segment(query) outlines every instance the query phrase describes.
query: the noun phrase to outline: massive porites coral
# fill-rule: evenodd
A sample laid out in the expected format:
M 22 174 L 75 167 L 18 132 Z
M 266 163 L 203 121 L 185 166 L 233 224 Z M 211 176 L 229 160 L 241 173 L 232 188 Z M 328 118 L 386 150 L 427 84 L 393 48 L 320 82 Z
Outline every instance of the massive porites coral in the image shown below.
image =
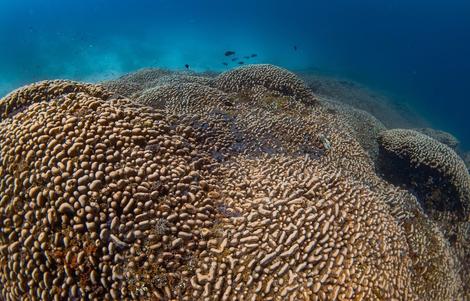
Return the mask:
M 383 202 L 392 207 L 392 215 L 404 231 L 413 263 L 410 269 L 413 276 L 411 282 L 420 298 L 431 300 L 456 300 L 462 287 L 457 269 L 457 260 L 443 235 L 433 222 L 428 220 L 415 198 L 407 193 L 397 193 L 375 175 L 372 162 L 366 152 L 373 154 L 377 142 L 373 141 L 384 128 L 374 118 L 348 107 L 335 105 L 331 100 L 321 98 L 307 104 L 292 97 L 289 93 L 273 92 L 262 85 L 253 90 L 254 83 L 246 83 L 248 94 L 243 85 L 239 87 L 240 92 L 230 92 L 224 97 L 222 92 L 216 93 L 217 97 L 204 97 L 204 95 L 215 95 L 212 88 L 204 87 L 194 88 L 192 93 L 188 91 L 182 96 L 181 90 L 177 87 L 154 88 L 139 101 L 159 108 L 163 107 L 169 113 L 178 115 L 182 120 L 193 120 L 195 113 L 198 117 L 193 126 L 204 137 L 208 137 L 208 145 L 212 152 L 217 154 L 217 158 L 231 157 L 232 152 L 251 155 L 259 153 L 298 155 L 314 160 L 309 164 L 318 164 L 330 170 L 341 170 L 342 175 L 352 179 L 360 179 L 361 183 L 374 191 L 379 191 Z M 240 83 L 239 74 L 235 69 L 219 76 L 230 86 Z M 298 80 L 284 84 L 298 86 Z M 233 99 L 228 104 L 220 99 Z M 256 70 L 258 66 L 250 66 L 250 70 Z M 262 78 L 253 82 L 263 82 Z M 260 69 L 267 69 L 264 64 Z
M 377 140 L 378 137 L 381 132 L 386 130 L 386 127 L 376 118 L 367 112 L 339 102 L 321 97 L 319 100 L 322 101 L 324 106 L 333 110 L 339 115 L 342 120 L 349 125 L 350 131 L 363 148 L 369 155 L 374 162 L 376 162 L 378 157 L 378 150 L 379 148 Z
M 133 93 L 140 98 L 125 99 L 98 86 L 69 82 L 48 82 L 26 87 L 0 100 L 0 107 L 8 108 L 0 123 L 0 296 L 6 300 L 377 300 L 463 300 L 462 281 L 457 269 L 458 259 L 437 226 L 427 218 L 412 195 L 376 177 L 372 161 L 344 116 L 317 101 L 302 83 L 285 70 L 264 65 L 241 71 L 253 80 L 240 82 L 239 71 L 230 71 L 210 80 L 211 84 L 171 82 L 143 85 Z M 265 80 L 260 70 L 271 70 Z M 59 92 L 64 84 L 71 87 Z
M 379 138 L 381 155 L 381 164 L 384 172 L 393 182 L 405 184 L 415 190 L 423 201 L 423 205 L 428 209 L 434 209 L 442 211 L 453 211 L 464 215 L 468 221 L 470 206 L 470 176 L 462 159 L 448 146 L 424 134 L 413 130 L 393 129 L 381 133 Z
M 145 68 L 129 74 L 120 77 L 120 78 L 103 82 L 103 86 L 109 90 L 123 96 L 130 97 L 138 97 L 139 92 L 149 88 L 172 83 L 198 83 L 210 85 L 212 81 L 210 73 L 195 74 L 192 72 L 187 71 L 183 72 L 176 72 L 164 69 L 154 68 Z
M 221 90 L 227 92 L 238 92 L 242 94 L 248 94 L 252 97 L 256 98 L 259 93 L 257 90 L 261 87 L 266 88 L 269 92 L 291 97 L 299 101 L 307 103 L 314 103 L 314 98 L 313 93 L 308 88 L 301 79 L 291 72 L 279 67 L 267 64 L 260 65 L 247 65 L 221 74 L 215 78 L 215 86 Z
M 412 130 L 395 129 L 382 132 L 379 138 L 380 146 L 380 165 L 385 177 L 398 185 L 402 185 L 414 192 L 427 215 L 432 219 L 446 238 L 460 264 L 459 270 L 462 279 L 470 279 L 470 217 L 469 213 L 470 201 L 470 176 L 462 159 L 448 146 L 422 133 Z M 469 297 L 469 289 L 468 280 L 463 283 L 467 300 Z
M 452 149 L 457 150 L 460 143 L 458 139 L 451 134 L 441 130 L 437 130 L 430 128 L 417 128 L 419 129 L 415 129 L 415 130 L 428 136 L 446 145 Z

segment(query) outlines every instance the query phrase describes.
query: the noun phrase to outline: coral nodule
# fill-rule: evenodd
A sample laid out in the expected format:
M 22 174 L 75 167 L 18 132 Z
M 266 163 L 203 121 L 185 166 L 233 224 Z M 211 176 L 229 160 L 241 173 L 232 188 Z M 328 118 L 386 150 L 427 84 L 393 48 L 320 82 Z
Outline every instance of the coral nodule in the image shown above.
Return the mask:
M 345 109 L 318 100 L 296 75 L 281 68 L 269 65 L 249 65 L 218 75 L 180 74 L 165 70 L 147 69 L 101 85 L 85 84 L 67 81 L 45 81 L 19 89 L 0 100 L 0 297 L 4 300 L 421 300 L 462 300 L 469 296 L 468 274 L 459 267 L 462 256 L 457 256 L 440 224 L 429 218 L 415 196 L 378 176 L 374 165 L 377 145 L 376 137 L 383 127 L 367 114 Z M 376 125 L 377 131 L 368 135 L 366 123 Z M 469 244 L 459 245 L 460 254 L 467 254 Z

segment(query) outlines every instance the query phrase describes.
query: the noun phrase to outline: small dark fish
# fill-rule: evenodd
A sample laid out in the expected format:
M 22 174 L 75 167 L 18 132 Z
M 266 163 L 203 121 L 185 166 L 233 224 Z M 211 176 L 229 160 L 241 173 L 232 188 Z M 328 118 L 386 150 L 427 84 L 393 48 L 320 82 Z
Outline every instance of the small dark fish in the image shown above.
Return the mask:
M 228 63 L 225 62 L 221 63 L 225 66 L 228 66 Z
M 190 68 L 189 64 L 185 64 L 185 68 L 188 69 Z
M 251 58 L 257 57 L 259 55 L 255 54 L 251 54 Z
M 296 50 L 298 49 L 296 45 L 294 47 L 294 51 L 298 51 Z
M 245 59 L 250 59 L 250 56 L 244 56 Z
M 232 61 L 237 61 L 239 59 L 237 58 L 233 58 Z
M 235 54 L 235 51 L 226 51 L 225 54 L 225 56 L 231 56 Z
M 237 63 L 240 65 L 243 65 L 244 63 L 245 62 L 241 61 Z

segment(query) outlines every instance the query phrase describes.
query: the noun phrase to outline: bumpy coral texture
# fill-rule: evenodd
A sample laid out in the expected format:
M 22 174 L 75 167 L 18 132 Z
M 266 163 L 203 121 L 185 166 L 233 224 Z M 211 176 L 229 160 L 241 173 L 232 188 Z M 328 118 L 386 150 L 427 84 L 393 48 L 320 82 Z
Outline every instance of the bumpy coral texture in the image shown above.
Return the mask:
M 427 135 L 455 150 L 459 146 L 460 142 L 459 141 L 456 137 L 451 134 L 444 131 L 434 129 L 430 128 L 417 128 L 419 129 L 414 129 L 417 131 Z
M 140 92 L 149 88 L 168 84 L 185 83 L 197 83 L 209 85 L 212 83 L 212 79 L 208 76 L 199 76 L 189 72 L 172 72 L 168 70 L 155 68 L 147 68 L 121 77 L 117 79 L 104 82 L 103 86 L 109 90 L 126 97 L 138 97 Z
M 319 98 L 323 102 L 325 106 L 334 110 L 340 115 L 342 120 L 346 121 L 349 125 L 354 136 L 364 149 L 370 156 L 373 161 L 377 161 L 379 145 L 378 144 L 377 139 L 380 133 L 386 130 L 386 127 L 376 118 L 367 112 L 353 107 L 346 104 L 327 99 Z
M 470 221 L 469 217 L 470 183 L 470 177 L 463 162 L 455 152 L 447 146 L 428 136 L 412 130 L 403 130 L 397 129 L 387 131 L 382 133 L 380 139 L 382 150 L 383 160 L 388 162 L 388 172 L 396 184 L 402 183 L 412 188 L 418 195 L 419 201 L 428 216 L 428 221 L 421 217 L 422 221 L 417 224 L 407 225 L 411 229 L 420 228 L 429 233 L 428 237 L 435 237 L 430 241 L 425 243 L 419 239 L 414 243 L 410 243 L 410 247 L 428 248 L 430 242 L 434 247 L 434 251 L 427 254 L 428 260 L 426 265 L 422 265 L 421 269 L 427 269 L 432 274 L 447 272 L 447 277 L 455 277 L 447 270 L 434 265 L 436 256 L 443 258 L 450 256 L 444 256 L 442 247 L 436 248 L 437 246 L 447 244 L 452 252 L 454 264 L 449 262 L 444 266 L 458 265 L 458 271 L 462 280 L 462 289 L 465 301 L 470 297 L 469 281 L 470 277 Z
M 144 90 L 137 99 L 137 101 L 143 104 L 150 105 L 157 108 L 170 110 L 174 106 L 182 110 L 187 107 L 191 108 L 193 112 L 199 108 L 203 109 L 206 105 L 211 105 L 215 108 L 219 106 L 230 105 L 231 103 L 229 96 L 222 92 L 214 88 L 197 83 L 183 83 L 178 82 L 174 83 L 160 85 Z
M 44 81 L 32 84 L 28 87 L 15 90 L 0 100 L 0 121 L 23 110 L 33 103 L 42 101 L 62 98 L 65 95 L 72 93 L 83 92 L 96 97 L 108 98 L 112 94 L 101 87 L 89 84 L 79 83 L 71 81 L 61 80 L 56 80 L 54 81 Z
M 441 208 L 454 207 L 451 209 L 462 211 L 468 215 L 470 207 L 470 176 L 462 159 L 449 147 L 428 136 L 413 130 L 398 129 L 394 129 L 383 132 L 379 139 L 381 146 L 385 156 L 390 156 L 385 160 L 396 158 L 405 162 L 418 174 L 422 172 L 423 176 L 422 183 L 418 183 L 414 184 L 422 187 L 429 184 L 425 182 L 428 174 L 433 180 L 432 184 L 438 191 L 446 195 L 437 197 L 441 203 L 436 205 Z M 441 204 L 445 198 L 449 199 L 447 203 Z M 435 204 L 427 204 L 432 208 Z M 438 185 L 439 182 L 444 185 Z
M 223 91 L 230 92 L 242 92 L 256 95 L 256 89 L 263 87 L 267 89 L 271 92 L 276 92 L 286 96 L 289 96 L 306 103 L 310 103 L 314 102 L 314 98 L 313 94 L 303 81 L 294 74 L 285 69 L 275 66 L 266 64 L 264 65 L 248 65 L 228 71 L 218 76 L 215 80 L 215 86 Z
M 0 125 L 0 280 L 1 298 L 7 300 L 85 299 L 144 300 L 457 300 L 463 299 L 461 275 L 457 272 L 458 259 L 433 221 L 428 219 L 413 196 L 388 184 L 376 176 L 372 161 L 356 137 L 349 120 L 331 108 L 318 103 L 296 77 L 275 66 L 244 67 L 205 81 L 160 82 L 161 72 L 148 70 L 123 77 L 114 87 L 128 87 L 129 82 L 136 83 L 135 101 L 112 95 L 100 86 L 66 82 L 72 87 L 55 93 L 64 82 L 46 82 L 19 90 L 20 97 L 8 97 L 0 102 L 16 108 L 21 102 L 22 110 L 8 110 Z M 246 75 L 249 81 L 242 80 L 240 74 Z

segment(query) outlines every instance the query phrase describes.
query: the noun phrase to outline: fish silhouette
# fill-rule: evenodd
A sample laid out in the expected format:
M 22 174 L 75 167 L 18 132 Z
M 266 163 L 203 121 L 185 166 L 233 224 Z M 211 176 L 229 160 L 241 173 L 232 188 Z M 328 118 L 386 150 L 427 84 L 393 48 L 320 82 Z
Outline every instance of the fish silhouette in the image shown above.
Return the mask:
M 237 58 L 233 58 L 232 61 L 237 61 L 239 59 Z
M 251 54 L 251 58 L 257 57 L 259 55 L 255 54 Z
M 225 62 L 221 63 L 225 66 L 228 66 L 228 63 Z
M 245 62 L 241 61 L 237 63 L 240 65 L 243 65 L 244 63 Z
M 185 64 L 185 68 L 188 69 L 190 68 L 189 64 Z
M 249 59 L 251 57 L 249 56 L 244 56 L 245 59 Z
M 294 51 L 298 51 L 296 50 L 298 49 L 296 45 L 292 48 L 294 48 Z
M 225 56 L 231 56 L 235 54 L 235 51 L 226 51 L 225 54 Z

